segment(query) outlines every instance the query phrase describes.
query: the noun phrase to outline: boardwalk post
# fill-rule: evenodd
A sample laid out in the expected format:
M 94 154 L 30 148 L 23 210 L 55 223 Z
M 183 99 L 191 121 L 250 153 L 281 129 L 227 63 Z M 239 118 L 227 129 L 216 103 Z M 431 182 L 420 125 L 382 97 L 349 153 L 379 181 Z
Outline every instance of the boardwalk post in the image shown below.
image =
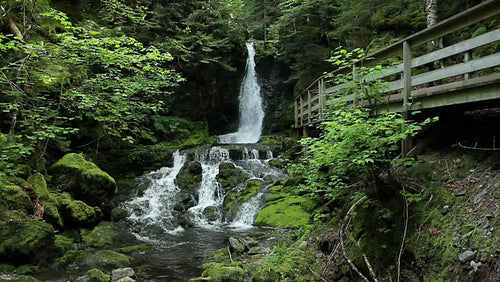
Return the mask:
M 468 62 L 472 59 L 472 55 L 471 51 L 468 51 L 464 53 L 464 62 Z M 464 79 L 467 80 L 469 79 L 469 73 L 465 73 L 464 75 Z
M 402 75 L 403 82 L 403 118 L 408 119 L 409 109 L 410 111 L 409 101 L 411 94 L 411 47 L 408 41 L 403 41 L 403 77 Z M 402 155 L 405 156 L 407 152 L 411 149 L 411 140 L 403 140 L 401 145 L 402 147 Z

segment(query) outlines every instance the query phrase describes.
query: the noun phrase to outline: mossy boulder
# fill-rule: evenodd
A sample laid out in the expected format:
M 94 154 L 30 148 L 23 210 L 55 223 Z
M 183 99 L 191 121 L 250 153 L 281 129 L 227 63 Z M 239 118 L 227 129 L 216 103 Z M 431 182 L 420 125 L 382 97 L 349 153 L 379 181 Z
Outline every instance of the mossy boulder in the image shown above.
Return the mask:
M 80 259 L 82 264 L 107 270 L 128 266 L 132 262 L 132 257 L 124 254 L 122 254 L 112 250 L 102 250 L 95 253 L 87 253 L 82 257 Z
M 242 204 L 247 201 L 262 190 L 266 184 L 264 182 L 258 179 L 251 179 L 246 182 L 246 187 L 240 190 L 234 189 L 227 193 L 224 199 L 223 206 L 223 211 L 226 216 L 231 220 L 235 217 L 239 210 Z
M 281 183 L 277 183 L 271 187 L 266 196 L 266 205 L 257 215 L 254 222 L 254 225 L 259 226 L 264 226 L 286 228 L 294 228 L 306 225 L 309 223 L 311 216 L 310 212 L 314 207 L 314 202 L 308 198 L 297 195 L 297 192 L 294 187 Z
M 0 189 L 0 211 L 4 211 L 15 210 L 22 211 L 27 214 L 33 213 L 33 205 L 29 196 L 23 192 L 20 186 L 14 185 L 4 185 Z
M 51 171 L 53 175 L 57 186 L 70 193 L 76 199 L 83 201 L 89 205 L 98 206 L 102 208 L 107 206 L 111 198 L 115 195 L 117 187 L 114 179 L 107 173 L 101 170 L 98 166 L 91 162 L 86 160 L 82 154 L 71 153 L 64 156 L 51 167 Z
M 108 248 L 112 246 L 114 241 L 119 237 L 119 233 L 115 230 L 112 224 L 108 222 L 102 222 L 91 231 L 89 233 L 82 236 L 82 240 L 87 246 L 97 248 Z
M 40 200 L 45 200 L 49 199 L 49 192 L 45 178 L 42 174 L 38 173 L 35 173 L 28 177 L 27 181 L 32 187 L 36 192 Z
M 216 178 L 220 185 L 226 190 L 230 190 L 243 183 L 248 179 L 249 179 L 249 175 L 242 170 L 243 169 L 238 168 L 232 163 L 226 162 L 228 163 L 223 163 L 219 165 L 219 172 Z
M 33 265 L 29 264 L 25 264 L 16 268 L 16 274 L 20 275 L 24 275 L 31 274 L 38 272 L 40 269 L 40 267 Z
M 116 207 L 112 209 L 111 213 L 111 217 L 112 221 L 120 221 L 128 217 L 129 214 L 128 214 L 127 210 L 120 208 Z
M 26 275 L 21 275 L 14 277 L 11 281 L 29 282 L 40 282 L 40 280 L 39 280 L 34 277 Z
M 51 259 L 54 255 L 56 249 L 55 244 L 55 239 L 54 228 L 49 224 L 45 222 L 30 218 L 21 213 L 7 212 L 0 215 L 0 258 L 8 258 L 9 263 L 38 263 L 42 261 Z
M 98 269 L 95 268 L 88 271 L 85 276 L 79 278 L 78 281 L 97 282 L 109 282 L 111 279 L 111 275 L 105 273 Z
M 92 207 L 83 202 L 79 200 L 74 200 L 63 206 L 61 212 L 63 216 L 65 222 L 71 225 L 80 227 L 84 227 L 95 226 L 102 218 L 102 213 L 99 207 Z
M 55 235 L 55 243 L 54 241 L 55 246 L 59 253 L 60 254 L 62 255 L 71 250 L 76 250 L 76 247 L 74 243 L 74 239 L 61 235 Z
M 231 266 L 225 266 L 221 264 L 217 263 L 209 263 L 209 265 L 205 265 L 206 270 L 202 274 L 202 276 L 209 279 L 208 281 L 243 281 L 244 276 L 244 272 L 243 268 L 239 267 Z
M 44 208 L 43 220 L 44 219 L 45 220 L 56 228 L 60 228 L 64 227 L 64 223 L 63 218 L 60 213 L 58 208 L 57 207 L 58 205 L 56 201 L 52 198 L 53 199 L 45 200 L 41 200 L 41 204 Z
M 141 245 L 136 245 L 124 247 L 117 249 L 116 251 L 120 253 L 130 255 L 139 254 L 150 253 L 154 251 L 155 249 L 154 245 L 148 244 L 139 244 Z
M 180 191 L 177 195 L 178 200 L 182 206 L 182 210 L 185 210 L 195 205 L 198 198 L 198 194 L 197 192 L 202 180 L 202 167 L 200 162 L 196 161 L 190 161 L 186 162 L 177 175 L 175 181 L 176 185 L 179 187 Z

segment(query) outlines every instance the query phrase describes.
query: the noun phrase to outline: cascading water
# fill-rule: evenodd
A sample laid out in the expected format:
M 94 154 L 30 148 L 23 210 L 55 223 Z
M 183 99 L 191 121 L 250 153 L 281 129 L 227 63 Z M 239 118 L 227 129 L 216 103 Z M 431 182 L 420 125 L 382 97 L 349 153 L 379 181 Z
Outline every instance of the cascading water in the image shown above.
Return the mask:
M 255 69 L 255 49 L 253 43 L 246 43 L 248 54 L 244 78 L 241 85 L 239 97 L 239 126 L 236 132 L 218 136 L 218 142 L 222 144 L 249 143 L 255 143 L 259 141 L 262 131 L 262 124 L 264 116 L 264 112 L 262 104 L 261 90 L 257 80 L 257 75 Z

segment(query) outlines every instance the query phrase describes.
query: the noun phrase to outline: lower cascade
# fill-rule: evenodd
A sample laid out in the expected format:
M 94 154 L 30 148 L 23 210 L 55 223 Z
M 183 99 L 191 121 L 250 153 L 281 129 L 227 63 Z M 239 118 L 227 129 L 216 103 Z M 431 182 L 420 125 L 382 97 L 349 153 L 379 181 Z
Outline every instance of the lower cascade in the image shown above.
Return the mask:
M 240 147 L 236 150 L 221 146 L 196 148 L 190 151 L 177 152 L 173 153 L 173 166 L 159 169 L 139 178 L 140 186 L 146 188 L 141 194 L 123 204 L 123 208 L 128 209 L 131 229 L 137 238 L 162 246 L 162 238 L 166 235 L 175 235 L 182 234 L 185 229 L 190 227 L 214 230 L 228 229 L 237 230 L 251 229 L 254 218 L 262 207 L 266 189 L 275 181 L 287 179 L 286 173 L 268 164 L 273 157 L 272 151 L 260 151 L 255 148 Z

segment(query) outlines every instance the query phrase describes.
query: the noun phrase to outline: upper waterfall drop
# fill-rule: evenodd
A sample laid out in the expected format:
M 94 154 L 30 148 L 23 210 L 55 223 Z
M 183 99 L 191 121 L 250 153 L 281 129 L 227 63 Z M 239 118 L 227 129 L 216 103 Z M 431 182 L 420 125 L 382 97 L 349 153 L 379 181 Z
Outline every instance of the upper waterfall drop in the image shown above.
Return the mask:
M 257 80 L 257 77 L 255 69 L 255 48 L 253 43 L 246 43 L 248 54 L 246 65 L 245 74 L 240 88 L 239 101 L 239 123 L 238 130 L 235 132 L 218 136 L 218 142 L 222 144 L 247 143 L 255 143 L 259 141 L 262 131 L 262 125 L 264 117 L 264 112 L 262 103 L 261 90 Z

